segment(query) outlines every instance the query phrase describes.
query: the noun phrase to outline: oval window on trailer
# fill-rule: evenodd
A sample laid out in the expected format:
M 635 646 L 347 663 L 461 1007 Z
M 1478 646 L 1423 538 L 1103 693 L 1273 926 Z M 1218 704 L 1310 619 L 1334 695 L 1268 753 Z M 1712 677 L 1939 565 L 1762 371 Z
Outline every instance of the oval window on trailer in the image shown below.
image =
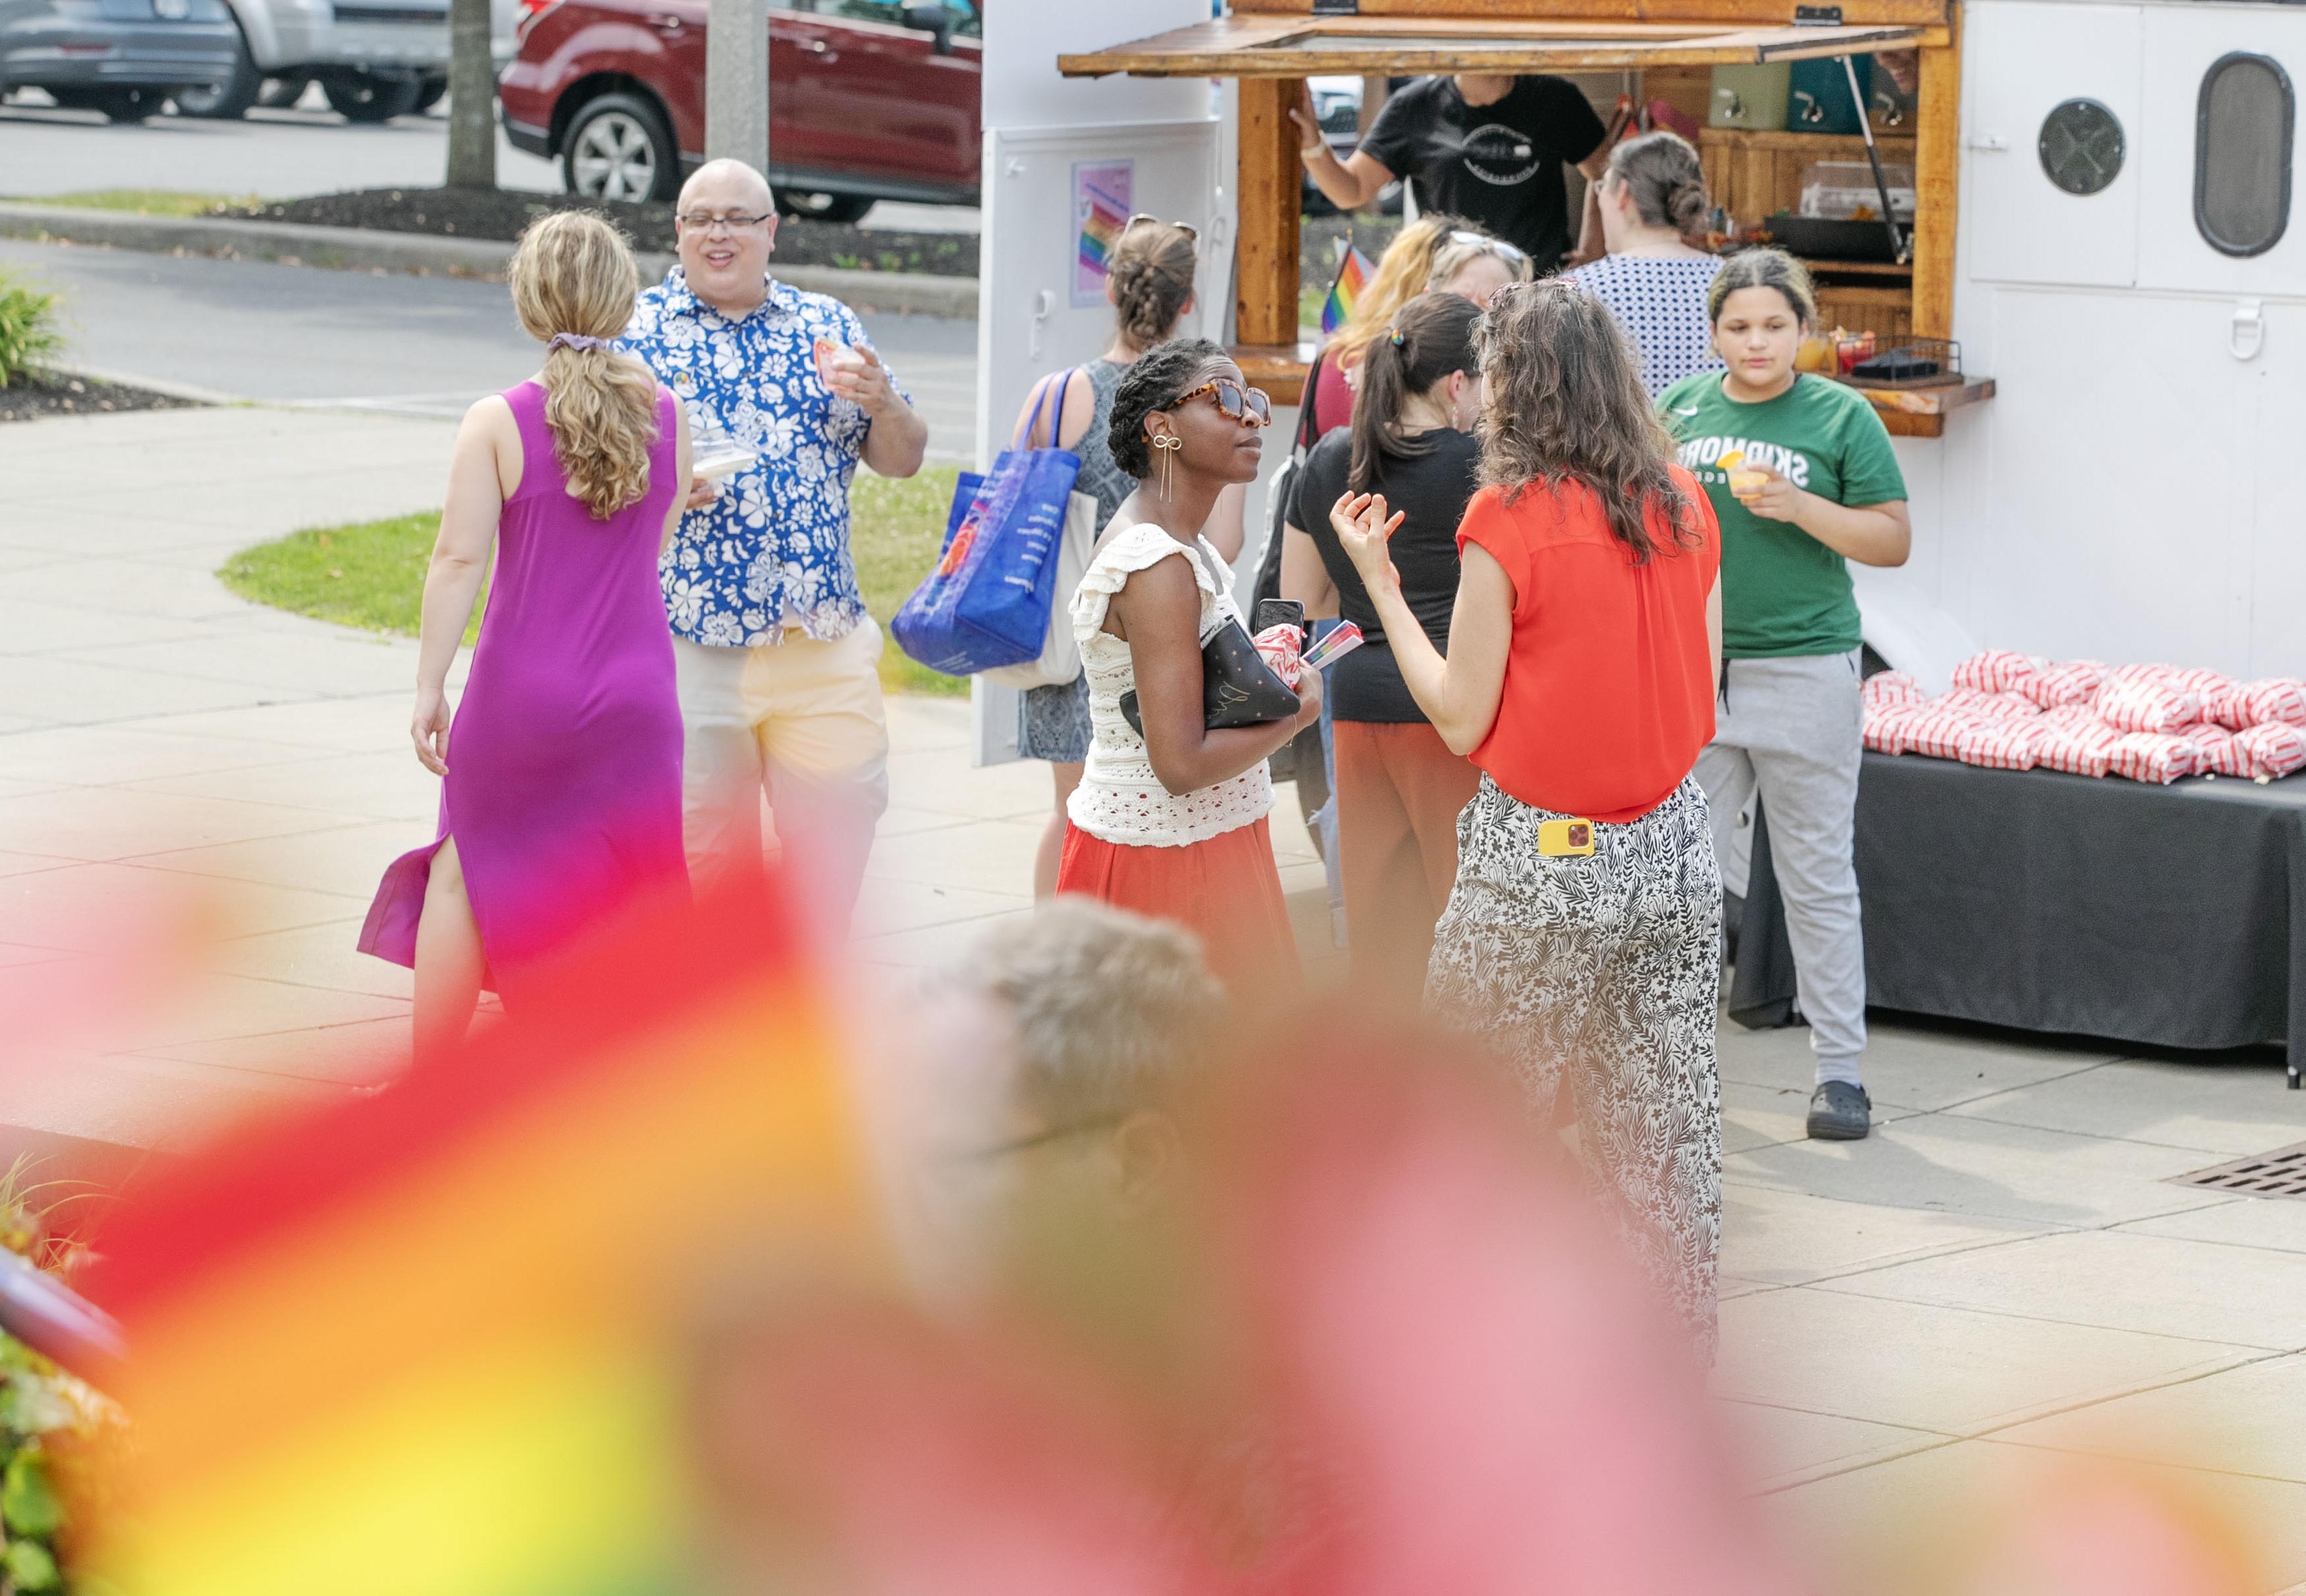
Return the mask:
M 2291 158 L 2295 101 L 2289 79 L 2278 63 L 2262 55 L 2236 51 L 2220 57 L 2205 73 L 2199 96 L 2195 185 L 2195 219 L 2201 236 L 2213 248 L 2231 257 L 2251 257 L 2271 249 L 2286 229 L 2291 193 Z

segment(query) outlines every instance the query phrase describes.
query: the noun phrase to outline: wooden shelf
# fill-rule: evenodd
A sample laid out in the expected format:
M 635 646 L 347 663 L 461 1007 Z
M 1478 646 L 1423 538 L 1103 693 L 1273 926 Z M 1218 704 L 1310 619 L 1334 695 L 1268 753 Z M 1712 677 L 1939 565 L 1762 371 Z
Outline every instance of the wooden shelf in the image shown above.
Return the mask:
M 1265 390 L 1275 407 L 1294 406 L 1301 403 L 1304 380 L 1311 363 L 1299 357 L 1299 346 L 1246 345 L 1231 347 L 1227 352 L 1242 369 L 1249 385 Z
M 1853 276 L 1911 280 L 1912 265 L 1890 262 L 1839 260 L 1804 258 L 1804 263 L 1815 276 Z
M 1941 437 L 1946 415 L 1956 410 L 1990 399 L 1996 393 L 1996 383 L 1992 378 L 1971 378 L 1959 384 L 1905 388 L 1875 388 L 1844 380 L 1871 402 L 1888 431 L 1895 436 Z

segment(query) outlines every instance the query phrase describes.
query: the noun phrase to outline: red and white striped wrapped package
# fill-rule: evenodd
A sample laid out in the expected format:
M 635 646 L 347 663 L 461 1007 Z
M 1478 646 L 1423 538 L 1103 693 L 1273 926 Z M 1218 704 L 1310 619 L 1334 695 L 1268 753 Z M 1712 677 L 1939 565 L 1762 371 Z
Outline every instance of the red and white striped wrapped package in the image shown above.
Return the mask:
M 2196 772 L 2197 748 L 2191 740 L 2180 735 L 2134 732 L 2122 737 L 2113 748 L 2109 763 L 2111 772 L 2143 782 L 2166 784 Z
M 1957 735 L 1957 756 L 1964 764 L 1988 768 L 2020 771 L 2032 769 L 2037 762 L 2038 747 L 2046 731 L 2038 721 L 1990 721 L 1975 726 Z
M 2236 686 L 2233 679 L 2221 672 L 2198 668 L 2177 670 L 2170 679 L 2182 689 L 2194 694 L 2199 701 L 2200 720 L 2216 721 Z
M 2199 772 L 2246 778 L 2252 773 L 2248 755 L 2239 746 L 2234 732 L 2208 721 L 2185 729 L 2182 734 L 2194 745 L 2197 752 L 2196 767 Z
M 1863 738 L 1866 747 L 1878 753 L 1895 755 L 1908 752 L 1907 730 L 1918 718 L 1926 713 L 1926 706 L 1917 703 L 1895 704 L 1885 707 L 1868 706 L 1865 712 Z
M 2097 778 L 2107 775 L 2114 751 L 2124 736 L 2089 716 L 2054 723 L 2052 716 L 2045 715 L 2042 732 L 2036 745 L 2036 759 L 2038 765 L 2072 774 Z
M 1959 759 L 1959 741 L 1964 733 L 1987 722 L 1982 716 L 1947 705 L 1943 698 L 1916 710 L 1901 730 L 1906 751 L 1944 759 Z
M 2176 684 L 2174 672 L 2163 676 L 2127 676 L 2118 670 L 2102 687 L 2096 701 L 2097 713 L 2107 724 L 2125 733 L 2169 735 L 2200 719 L 2201 704 L 2199 696 Z
M 1909 673 L 1887 670 L 1866 679 L 1861 687 L 1861 699 L 1869 711 L 1921 704 L 1928 696 L 1917 679 Z
M 2272 723 L 2306 726 L 2306 684 L 2293 679 L 2267 679 L 2239 686 L 2228 703 L 2232 717 L 2225 722 L 2238 729 Z
M 2251 777 L 2276 781 L 2306 767 L 2306 730 L 2283 721 L 2268 721 L 2247 729 L 2236 734 L 2234 742 L 2249 762 Z
M 1952 712 L 1988 720 L 2022 721 L 2031 721 L 2040 713 L 2038 707 L 2029 699 L 2015 692 L 1987 692 L 1977 688 L 1958 687 L 1931 704 Z
M 1986 650 L 1969 657 L 1956 666 L 1952 676 L 1952 686 L 1994 693 L 2018 688 L 2022 682 L 2038 674 L 2049 662 L 2040 658 L 2003 650 Z
M 2097 696 L 2105 679 L 2106 669 L 2100 661 L 2080 660 L 2054 664 L 2020 681 L 2015 687 L 2044 711 L 2075 704 L 2087 704 Z

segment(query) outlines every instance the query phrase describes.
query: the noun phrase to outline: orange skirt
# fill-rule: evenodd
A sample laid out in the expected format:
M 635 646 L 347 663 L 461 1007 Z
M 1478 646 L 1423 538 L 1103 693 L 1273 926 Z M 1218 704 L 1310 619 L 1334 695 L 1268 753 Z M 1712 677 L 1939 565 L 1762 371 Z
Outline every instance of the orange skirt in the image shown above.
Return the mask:
M 1086 895 L 1127 910 L 1182 925 L 1200 936 L 1209 969 L 1239 998 L 1262 1000 L 1295 994 L 1302 986 L 1302 970 L 1264 816 L 1253 823 L 1193 844 L 1166 847 L 1117 844 L 1094 837 L 1068 823 L 1056 884 L 1057 892 Z

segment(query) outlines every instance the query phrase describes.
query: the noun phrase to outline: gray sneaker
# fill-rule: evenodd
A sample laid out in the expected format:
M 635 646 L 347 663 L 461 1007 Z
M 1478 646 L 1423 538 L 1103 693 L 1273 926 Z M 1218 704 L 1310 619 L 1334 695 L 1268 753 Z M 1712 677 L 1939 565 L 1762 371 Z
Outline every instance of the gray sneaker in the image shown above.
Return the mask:
M 1838 1080 L 1821 1085 L 1814 1092 L 1807 1116 L 1806 1130 L 1809 1139 L 1829 1140 L 1854 1140 L 1866 1138 L 1870 1130 L 1870 1097 L 1862 1087 Z

